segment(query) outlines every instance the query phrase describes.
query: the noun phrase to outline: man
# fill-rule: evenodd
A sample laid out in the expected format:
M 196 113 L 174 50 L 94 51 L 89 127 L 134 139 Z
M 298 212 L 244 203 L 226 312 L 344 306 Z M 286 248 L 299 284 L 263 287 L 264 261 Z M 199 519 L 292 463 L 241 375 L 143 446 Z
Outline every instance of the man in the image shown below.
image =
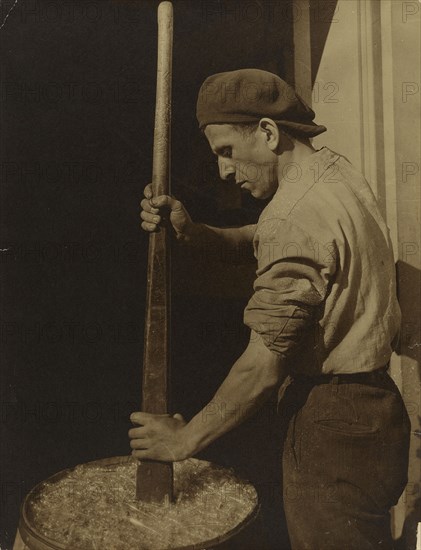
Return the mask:
M 187 424 L 180 415 L 157 416 L 144 413 L 132 413 L 131 420 L 140 426 L 129 430 L 134 457 L 177 462 L 195 454 L 248 417 L 279 387 L 279 411 L 285 421 L 284 445 L 282 458 L 284 503 L 292 550 L 393 549 L 389 513 L 405 486 L 408 455 L 409 422 L 400 394 L 386 371 L 399 328 L 400 313 L 396 298 L 394 264 L 388 232 L 366 180 L 346 159 L 326 148 L 316 151 L 309 140 L 327 129 L 314 123 L 314 112 L 277 76 L 254 68 L 209 76 L 200 90 L 197 107 L 198 122 L 217 158 L 221 179 L 231 179 L 258 199 L 272 199 L 263 211 L 256 226 L 233 229 L 220 229 L 193 223 L 180 201 L 167 196 L 153 197 L 148 185 L 142 205 L 142 227 L 148 231 L 158 230 L 161 208 L 170 208 L 170 220 L 178 238 L 193 246 L 203 242 L 221 242 L 237 250 L 246 243 L 253 244 L 258 266 L 254 292 L 245 310 L 244 321 L 252 330 L 249 344 L 212 399 L 212 409 L 239 411 L 234 415 L 208 415 L 201 411 Z

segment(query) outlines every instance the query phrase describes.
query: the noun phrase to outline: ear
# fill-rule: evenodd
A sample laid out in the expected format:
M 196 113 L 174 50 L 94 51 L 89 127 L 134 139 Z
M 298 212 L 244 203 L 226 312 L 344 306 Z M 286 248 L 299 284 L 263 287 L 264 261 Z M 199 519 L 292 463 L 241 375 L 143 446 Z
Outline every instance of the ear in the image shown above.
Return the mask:
M 266 144 L 271 151 L 275 152 L 278 147 L 280 139 L 280 133 L 278 128 L 276 124 L 272 119 L 268 118 L 263 118 L 259 121 L 258 130 L 264 134 Z

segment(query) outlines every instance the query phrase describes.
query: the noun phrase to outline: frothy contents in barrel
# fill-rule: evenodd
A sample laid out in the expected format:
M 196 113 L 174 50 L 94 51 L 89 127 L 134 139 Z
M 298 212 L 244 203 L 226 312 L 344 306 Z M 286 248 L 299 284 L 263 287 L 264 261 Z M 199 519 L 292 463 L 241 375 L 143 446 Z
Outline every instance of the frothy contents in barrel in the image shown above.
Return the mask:
M 69 548 L 81 550 L 102 550 L 107 549 L 120 550 L 163 550 L 198 544 L 215 539 L 233 530 L 252 513 L 257 503 L 257 495 L 252 485 L 236 477 L 231 471 L 200 460 L 191 459 L 174 464 L 174 484 L 175 502 L 158 504 L 137 501 L 135 497 L 136 460 L 106 466 L 87 464 L 78 466 L 56 481 L 44 483 L 39 494 L 31 500 L 29 510 L 33 529 L 40 534 Z

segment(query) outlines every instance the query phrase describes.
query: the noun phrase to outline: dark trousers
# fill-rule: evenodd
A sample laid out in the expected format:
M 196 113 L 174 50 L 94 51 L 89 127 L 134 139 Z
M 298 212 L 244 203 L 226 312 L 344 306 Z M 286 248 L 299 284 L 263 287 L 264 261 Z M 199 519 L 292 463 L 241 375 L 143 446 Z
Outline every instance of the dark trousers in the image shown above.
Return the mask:
M 397 501 L 407 482 L 408 455 L 410 426 L 408 416 L 398 389 L 384 370 L 369 374 L 332 376 L 313 379 L 297 378 L 288 386 L 280 403 L 279 412 L 284 420 L 283 477 L 283 496 L 288 529 L 292 550 L 393 550 L 393 544 L 390 527 L 390 509 Z

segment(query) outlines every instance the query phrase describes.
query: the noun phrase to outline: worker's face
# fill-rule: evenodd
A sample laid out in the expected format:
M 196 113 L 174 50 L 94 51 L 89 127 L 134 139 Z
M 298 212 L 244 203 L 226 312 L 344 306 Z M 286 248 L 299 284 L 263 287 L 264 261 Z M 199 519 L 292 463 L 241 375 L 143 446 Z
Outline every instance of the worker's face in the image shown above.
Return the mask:
M 220 177 L 225 180 L 232 179 L 244 190 L 249 191 L 255 198 L 266 199 L 272 196 L 278 188 L 277 167 L 277 156 L 274 151 L 277 147 L 273 140 L 273 136 L 268 136 L 268 132 L 259 126 L 252 135 L 244 135 L 229 124 L 211 124 L 206 126 L 205 133 L 213 152 L 217 155 Z

